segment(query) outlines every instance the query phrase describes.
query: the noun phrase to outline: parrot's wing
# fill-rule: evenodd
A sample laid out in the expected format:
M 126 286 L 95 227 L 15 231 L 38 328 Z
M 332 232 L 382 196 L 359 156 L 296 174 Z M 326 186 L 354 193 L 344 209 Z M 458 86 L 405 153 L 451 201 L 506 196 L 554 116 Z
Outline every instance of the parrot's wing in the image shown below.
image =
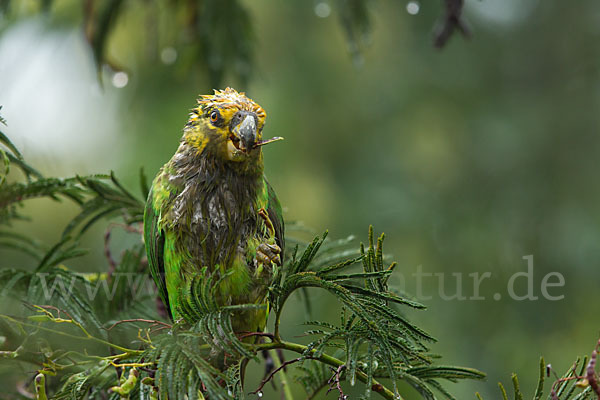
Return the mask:
M 164 235 L 158 224 L 158 216 L 153 204 L 153 193 L 151 189 L 149 194 L 144 213 L 144 239 L 147 251 L 149 268 L 153 279 L 157 287 L 162 300 L 170 314 L 170 309 L 165 279 L 164 256 L 163 258 L 165 240 Z
M 283 261 L 284 248 L 285 244 L 284 229 L 284 223 L 281 205 L 276 195 L 274 190 L 265 178 L 265 183 L 267 187 L 268 193 L 268 202 L 267 213 L 270 220 L 273 225 L 275 232 L 275 237 L 277 245 L 281 248 L 281 256 Z

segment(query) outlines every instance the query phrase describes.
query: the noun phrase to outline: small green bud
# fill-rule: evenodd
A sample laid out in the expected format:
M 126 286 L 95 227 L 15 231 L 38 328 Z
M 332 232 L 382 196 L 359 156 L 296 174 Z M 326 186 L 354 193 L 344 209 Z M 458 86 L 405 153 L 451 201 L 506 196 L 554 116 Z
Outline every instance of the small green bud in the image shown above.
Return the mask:
M 143 384 L 149 386 L 154 386 L 155 381 L 154 380 L 153 378 L 149 377 L 145 377 L 141 380 L 141 384 Z
M 110 392 L 111 391 L 118 394 L 119 396 L 124 398 L 128 396 L 129 394 L 134 388 L 136 386 L 139 373 L 135 368 L 132 368 L 126 380 L 119 386 L 114 386 L 110 388 Z

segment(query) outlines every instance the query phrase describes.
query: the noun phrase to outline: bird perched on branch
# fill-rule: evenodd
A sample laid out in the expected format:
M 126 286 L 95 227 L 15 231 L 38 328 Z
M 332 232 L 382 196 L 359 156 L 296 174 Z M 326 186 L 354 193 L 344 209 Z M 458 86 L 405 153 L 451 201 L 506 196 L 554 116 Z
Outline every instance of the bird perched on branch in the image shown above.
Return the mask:
M 184 300 L 183 290 L 193 277 L 210 277 L 218 305 L 227 305 L 264 303 L 273 268 L 282 263 L 284 240 L 284 226 L 279 201 L 263 174 L 263 161 L 262 146 L 280 139 L 262 140 L 262 134 L 266 113 L 261 107 L 243 94 L 228 88 L 213 94 L 201 96 L 196 107 L 191 112 L 176 153 L 162 168 L 154 180 L 146 205 L 144 219 L 144 234 L 150 271 L 159 289 L 159 294 L 173 319 L 188 318 L 182 307 Z M 241 312 L 231 318 L 234 332 L 248 332 L 263 331 L 268 311 L 259 309 Z

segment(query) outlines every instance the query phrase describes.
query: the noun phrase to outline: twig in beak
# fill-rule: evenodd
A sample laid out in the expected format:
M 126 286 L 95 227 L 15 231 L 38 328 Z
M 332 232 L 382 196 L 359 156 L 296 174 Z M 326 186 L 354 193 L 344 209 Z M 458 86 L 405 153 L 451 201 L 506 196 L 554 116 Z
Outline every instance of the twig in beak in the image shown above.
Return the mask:
M 285 138 L 281 137 L 273 137 L 273 138 L 261 141 L 254 144 L 253 149 L 257 148 L 270 143 L 282 140 Z

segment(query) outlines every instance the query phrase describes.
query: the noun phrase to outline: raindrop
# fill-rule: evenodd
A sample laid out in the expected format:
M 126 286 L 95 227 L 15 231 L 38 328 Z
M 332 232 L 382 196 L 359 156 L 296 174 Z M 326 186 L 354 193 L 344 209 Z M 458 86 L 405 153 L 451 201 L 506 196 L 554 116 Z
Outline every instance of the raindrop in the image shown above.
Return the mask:
M 330 15 L 331 11 L 331 8 L 329 4 L 325 2 L 321 2 L 317 4 L 316 3 L 314 10 L 315 14 L 319 17 L 322 18 L 326 18 Z
M 169 65 L 174 63 L 176 61 L 177 57 L 177 52 L 175 48 L 171 47 L 166 47 L 162 49 L 160 56 L 162 62 Z
M 262 398 L 263 396 L 263 392 L 261 391 L 260 390 L 257 394 L 258 398 Z
M 129 78 L 128 77 L 127 73 L 123 72 L 124 71 L 119 71 L 114 74 L 112 78 L 112 84 L 117 88 L 121 88 L 125 87 L 128 83 Z
M 415 15 L 419 13 L 420 9 L 420 6 L 418 2 L 416 1 L 409 1 L 406 6 L 406 8 L 407 12 L 411 15 Z

